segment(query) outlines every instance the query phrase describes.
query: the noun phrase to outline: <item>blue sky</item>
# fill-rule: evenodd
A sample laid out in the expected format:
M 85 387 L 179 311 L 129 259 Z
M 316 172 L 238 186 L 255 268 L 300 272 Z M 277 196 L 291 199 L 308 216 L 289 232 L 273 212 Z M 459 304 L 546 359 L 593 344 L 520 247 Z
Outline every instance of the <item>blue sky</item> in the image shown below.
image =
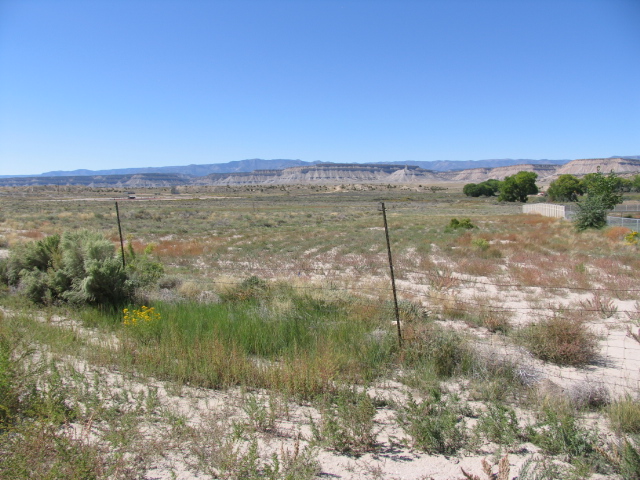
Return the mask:
M 283 158 L 337 162 L 374 162 L 416 160 L 466 160 L 496 158 L 568 159 L 640 154 L 640 0 L 91 0 L 0 0 L 0 175 L 35 174 L 53 170 L 98 169 L 217 163 L 250 158 Z

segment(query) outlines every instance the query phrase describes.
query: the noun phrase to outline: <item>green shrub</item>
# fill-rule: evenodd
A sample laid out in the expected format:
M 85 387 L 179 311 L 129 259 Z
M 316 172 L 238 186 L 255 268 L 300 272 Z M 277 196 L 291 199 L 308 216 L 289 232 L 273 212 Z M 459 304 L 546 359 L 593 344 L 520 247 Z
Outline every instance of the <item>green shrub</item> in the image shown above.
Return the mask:
M 445 232 L 449 232 L 461 229 L 471 229 L 476 228 L 471 222 L 470 218 L 462 218 L 460 221 L 456 218 L 451 218 L 449 225 L 445 228 Z
M 162 266 L 150 260 L 147 255 L 132 258 L 129 266 L 125 269 L 120 258 L 116 257 L 113 243 L 100 234 L 86 230 L 80 230 L 76 232 L 67 232 L 61 236 L 55 235 L 23 245 L 12 252 L 7 262 L 4 276 L 8 284 L 21 286 L 26 296 L 34 302 L 47 304 L 62 301 L 100 305 L 120 305 L 131 299 L 135 288 L 151 284 L 162 275 Z

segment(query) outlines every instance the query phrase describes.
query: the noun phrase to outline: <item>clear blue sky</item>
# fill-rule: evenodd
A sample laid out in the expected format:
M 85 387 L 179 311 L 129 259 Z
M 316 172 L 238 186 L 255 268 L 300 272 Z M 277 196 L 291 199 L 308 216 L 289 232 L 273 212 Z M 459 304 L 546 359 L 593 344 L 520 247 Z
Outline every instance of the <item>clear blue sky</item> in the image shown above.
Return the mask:
M 344 162 L 506 158 L 565 159 L 640 154 L 640 0 L 74 0 L 0 0 L 0 175 L 34 174 L 52 170 L 97 169 L 217 163 L 250 158 L 284 158 Z

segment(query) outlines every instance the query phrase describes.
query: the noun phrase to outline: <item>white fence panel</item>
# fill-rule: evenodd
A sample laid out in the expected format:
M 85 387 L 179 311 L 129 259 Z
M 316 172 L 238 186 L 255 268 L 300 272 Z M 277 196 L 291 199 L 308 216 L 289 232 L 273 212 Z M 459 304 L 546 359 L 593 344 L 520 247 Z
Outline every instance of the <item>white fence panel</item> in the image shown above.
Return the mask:
M 559 218 L 565 218 L 565 207 L 562 205 L 551 204 L 545 203 L 537 203 L 539 204 L 523 205 L 523 213 L 537 213 L 545 216 Z

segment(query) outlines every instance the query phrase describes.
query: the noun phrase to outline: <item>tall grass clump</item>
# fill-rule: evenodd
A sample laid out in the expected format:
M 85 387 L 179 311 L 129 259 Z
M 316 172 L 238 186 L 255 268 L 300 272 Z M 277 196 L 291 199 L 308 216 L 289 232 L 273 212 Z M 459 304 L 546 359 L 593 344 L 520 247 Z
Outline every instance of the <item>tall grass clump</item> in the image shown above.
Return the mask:
M 324 299 L 298 293 L 285 286 L 269 286 L 269 295 L 233 295 L 224 302 L 209 304 L 189 302 L 176 304 L 157 303 L 152 307 L 159 318 L 150 322 L 138 322 L 153 334 L 143 340 L 132 324 L 123 330 L 127 361 L 155 375 L 165 375 L 187 383 L 213 387 L 223 387 L 240 384 L 272 388 L 307 397 L 330 391 L 337 380 L 365 382 L 383 373 L 395 357 L 395 341 L 388 322 L 379 316 L 370 316 L 371 309 L 356 301 L 350 302 L 339 299 Z
M 468 373 L 472 370 L 475 359 L 471 346 L 464 336 L 454 330 L 445 328 L 433 322 L 424 322 L 420 324 L 405 326 L 405 350 L 402 355 L 405 365 L 411 368 L 415 368 L 431 370 L 437 377 L 445 379 L 456 375 Z
M 627 395 L 610 404 L 606 410 L 611 425 L 613 430 L 619 432 L 629 434 L 640 434 L 640 401 Z

